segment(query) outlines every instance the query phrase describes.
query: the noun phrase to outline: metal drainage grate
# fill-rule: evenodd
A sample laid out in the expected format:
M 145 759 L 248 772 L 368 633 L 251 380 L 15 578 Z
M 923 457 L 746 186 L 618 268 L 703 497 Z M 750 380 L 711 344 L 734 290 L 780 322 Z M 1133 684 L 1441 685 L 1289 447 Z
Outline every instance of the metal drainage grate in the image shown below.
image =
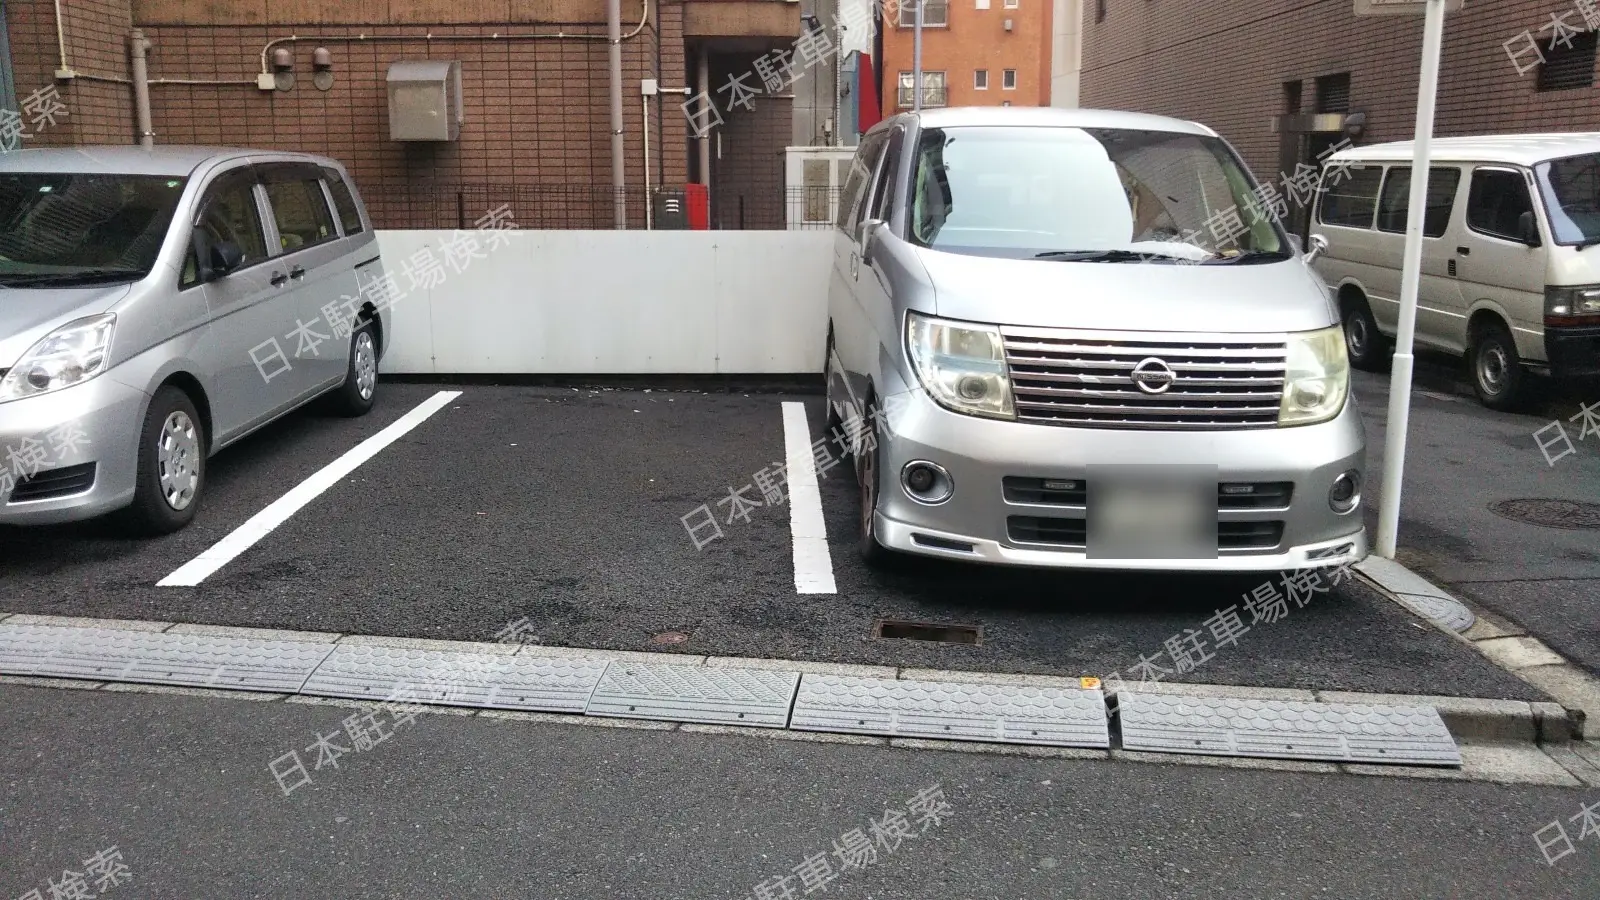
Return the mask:
M 881 619 L 875 620 L 872 632 L 872 639 L 898 639 L 976 645 L 982 643 L 982 626 L 929 623 Z
M 1489 506 L 1490 511 L 1505 518 L 1538 526 L 1571 530 L 1600 529 L 1600 503 L 1585 502 L 1560 499 L 1514 499 L 1493 502 Z

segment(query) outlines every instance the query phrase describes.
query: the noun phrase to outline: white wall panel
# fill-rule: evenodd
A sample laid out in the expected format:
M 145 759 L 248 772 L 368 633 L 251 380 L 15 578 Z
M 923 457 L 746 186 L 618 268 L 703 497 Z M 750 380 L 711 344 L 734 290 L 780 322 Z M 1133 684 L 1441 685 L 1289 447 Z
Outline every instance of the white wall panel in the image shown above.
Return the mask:
M 405 297 L 388 313 L 391 343 L 382 367 L 386 374 L 788 374 L 821 372 L 826 322 L 826 294 L 832 249 L 832 231 L 520 231 L 505 233 L 505 245 L 486 250 L 432 288 L 412 289 L 403 263 L 427 247 L 441 260 L 452 231 L 379 231 L 383 261 Z

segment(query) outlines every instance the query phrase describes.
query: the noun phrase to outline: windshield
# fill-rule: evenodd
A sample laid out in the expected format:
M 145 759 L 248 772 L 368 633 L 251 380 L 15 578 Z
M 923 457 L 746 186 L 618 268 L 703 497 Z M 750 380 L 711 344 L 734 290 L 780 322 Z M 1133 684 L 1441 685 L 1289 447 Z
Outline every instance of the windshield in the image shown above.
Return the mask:
M 1536 172 L 1556 243 L 1563 244 L 1600 244 L 1600 154 L 1585 154 L 1555 160 L 1538 165 Z
M 1214 261 L 1266 254 L 1286 255 L 1286 241 L 1266 210 L 1256 212 L 1251 178 L 1224 142 L 1216 138 L 1160 131 L 1013 126 L 928 129 L 920 137 L 914 175 L 909 232 L 912 242 L 935 249 L 979 255 L 1113 261 L 1175 260 Z
M 55 286 L 137 280 L 147 274 L 154 265 L 186 180 L 182 178 L 101 174 L 5 174 L 0 174 L 0 286 Z

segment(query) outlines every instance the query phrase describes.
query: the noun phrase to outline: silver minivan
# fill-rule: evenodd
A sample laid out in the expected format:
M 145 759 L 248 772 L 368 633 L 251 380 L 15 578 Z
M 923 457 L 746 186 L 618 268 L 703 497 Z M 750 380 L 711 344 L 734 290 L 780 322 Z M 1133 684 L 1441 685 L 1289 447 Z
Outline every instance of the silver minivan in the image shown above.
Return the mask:
M 830 289 L 826 363 L 828 426 L 853 459 L 860 490 L 857 544 L 872 564 L 894 551 L 953 559 L 1036 566 L 1219 571 L 1267 571 L 1341 565 L 1364 557 L 1367 544 L 1360 511 L 1365 436 L 1349 395 L 1347 350 L 1335 305 L 1233 150 L 1211 130 L 1193 123 L 1140 114 L 1064 109 L 974 108 L 925 111 L 888 118 L 864 135 L 841 197 Z
M 301 154 L 196 148 L 85 147 L 0 153 L 0 524 L 64 522 L 116 511 L 138 532 L 164 534 L 190 522 L 204 493 L 207 457 L 288 412 L 320 397 L 343 415 L 363 415 L 374 403 L 377 367 L 383 347 L 383 269 L 371 223 L 345 168 L 331 159 Z

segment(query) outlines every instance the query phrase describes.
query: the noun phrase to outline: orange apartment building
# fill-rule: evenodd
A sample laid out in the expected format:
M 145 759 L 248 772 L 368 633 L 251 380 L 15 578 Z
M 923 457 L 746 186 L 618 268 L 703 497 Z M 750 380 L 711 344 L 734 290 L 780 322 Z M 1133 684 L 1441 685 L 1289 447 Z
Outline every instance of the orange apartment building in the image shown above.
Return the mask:
M 923 107 L 983 105 L 1046 106 L 1050 104 L 1052 20 L 1052 0 L 923 0 Z M 894 5 L 885 2 L 886 19 L 882 24 L 879 49 L 882 109 L 885 115 L 911 109 L 915 5 L 909 0 L 895 13 L 888 12 Z

